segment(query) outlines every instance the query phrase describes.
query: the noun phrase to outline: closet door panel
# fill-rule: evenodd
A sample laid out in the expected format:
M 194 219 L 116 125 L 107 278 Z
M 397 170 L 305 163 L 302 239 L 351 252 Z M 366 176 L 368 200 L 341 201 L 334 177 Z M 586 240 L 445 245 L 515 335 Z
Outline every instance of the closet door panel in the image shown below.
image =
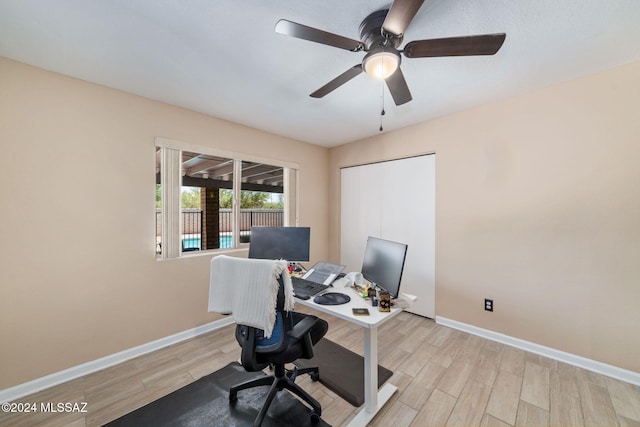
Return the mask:
M 354 168 L 346 168 L 341 170 L 341 207 L 340 234 L 341 238 L 340 247 L 341 258 L 340 262 L 345 265 L 345 272 L 357 271 L 356 266 L 357 259 L 353 259 L 358 252 L 359 243 L 357 237 L 360 233 L 358 219 L 361 214 L 358 209 L 361 204 L 360 197 L 361 193 L 359 189 L 362 185 L 360 178 L 364 171 Z
M 341 171 L 341 261 L 346 267 L 344 272 L 360 271 L 366 245 L 366 235 L 380 235 L 380 199 L 378 190 L 379 170 L 374 164 L 371 169 L 355 168 L 346 168 Z M 363 241 L 362 236 L 365 236 Z

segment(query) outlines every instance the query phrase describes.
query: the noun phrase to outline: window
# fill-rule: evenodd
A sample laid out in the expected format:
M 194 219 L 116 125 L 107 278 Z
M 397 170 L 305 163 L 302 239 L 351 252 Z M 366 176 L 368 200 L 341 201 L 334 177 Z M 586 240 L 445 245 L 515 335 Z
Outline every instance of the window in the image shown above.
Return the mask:
M 240 248 L 249 243 L 251 226 L 273 226 L 296 225 L 295 190 L 297 166 L 264 159 L 260 159 L 232 153 L 223 153 L 201 147 L 196 147 L 175 141 L 158 138 L 156 142 L 156 255 L 161 258 L 177 258 L 188 252 Z

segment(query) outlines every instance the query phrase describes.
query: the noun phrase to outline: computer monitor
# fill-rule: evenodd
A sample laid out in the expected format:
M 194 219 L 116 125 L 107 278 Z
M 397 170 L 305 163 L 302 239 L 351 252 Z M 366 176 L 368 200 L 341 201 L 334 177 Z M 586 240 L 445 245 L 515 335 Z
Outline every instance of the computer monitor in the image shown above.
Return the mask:
M 248 257 L 255 259 L 271 259 L 276 260 L 281 259 L 291 262 L 308 262 L 310 250 L 310 227 L 252 227 L 251 230 L 249 253 Z
M 361 272 L 365 279 L 373 283 L 390 294 L 392 299 L 398 297 L 406 255 L 407 245 L 400 243 L 369 236 L 367 242 Z

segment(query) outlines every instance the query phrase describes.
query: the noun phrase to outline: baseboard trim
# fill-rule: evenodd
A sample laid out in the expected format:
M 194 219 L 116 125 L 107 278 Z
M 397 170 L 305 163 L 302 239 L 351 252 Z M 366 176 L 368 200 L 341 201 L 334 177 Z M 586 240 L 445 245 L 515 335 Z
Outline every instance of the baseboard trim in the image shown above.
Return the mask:
M 632 384 L 640 386 L 640 373 L 627 370 L 611 365 L 541 345 L 468 324 L 439 316 L 436 316 L 436 323 L 491 340 L 569 364 L 579 367 Z
M 219 320 L 181 332 L 135 347 L 114 354 L 79 365 L 24 383 L 0 391 L 0 403 L 10 402 L 28 395 L 115 365 L 131 359 L 195 337 L 234 323 L 232 316 L 228 316 Z

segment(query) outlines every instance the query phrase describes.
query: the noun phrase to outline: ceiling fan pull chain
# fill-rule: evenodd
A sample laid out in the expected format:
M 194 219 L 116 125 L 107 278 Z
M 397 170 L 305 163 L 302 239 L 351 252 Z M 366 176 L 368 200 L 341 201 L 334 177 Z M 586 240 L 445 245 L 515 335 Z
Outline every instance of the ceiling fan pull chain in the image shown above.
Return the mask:
M 380 117 L 380 126 L 379 131 L 381 132 L 383 131 L 382 120 L 382 115 L 383 117 L 386 113 L 384 107 L 384 80 L 381 81 L 382 95 L 381 94 L 382 107 Z

